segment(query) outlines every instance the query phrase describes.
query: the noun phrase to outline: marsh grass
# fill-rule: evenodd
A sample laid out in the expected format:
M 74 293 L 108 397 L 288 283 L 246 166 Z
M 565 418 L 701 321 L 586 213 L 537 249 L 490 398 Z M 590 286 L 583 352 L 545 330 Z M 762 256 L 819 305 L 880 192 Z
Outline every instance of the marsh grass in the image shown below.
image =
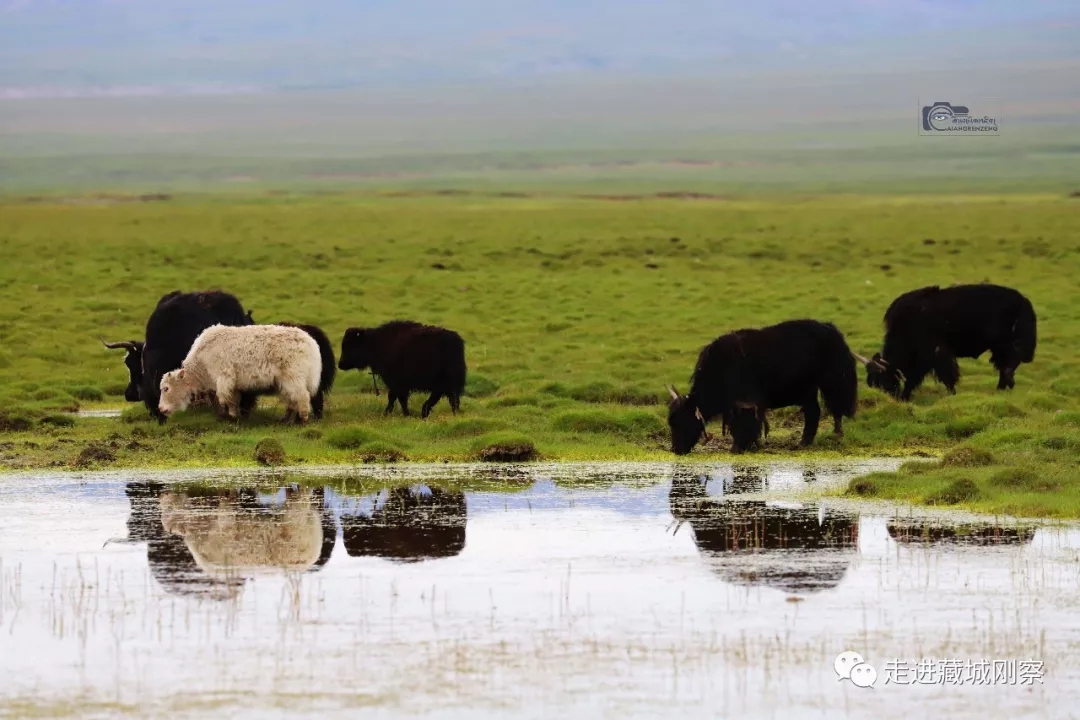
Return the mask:
M 1080 516 L 1080 482 L 1075 479 L 1080 438 L 1080 296 L 1074 279 L 1080 264 L 1080 219 L 1075 200 L 1052 195 L 799 196 L 738 199 L 448 195 L 415 193 L 383 194 L 175 196 L 156 202 L 9 200 L 0 205 L 0 345 L 0 467 L 74 467 L 86 448 L 107 448 L 88 460 L 93 467 L 252 465 L 257 441 L 274 437 L 295 463 L 355 462 L 362 455 L 423 461 L 472 460 L 494 441 L 529 442 L 545 460 L 672 459 L 666 448 L 665 383 L 685 391 L 699 349 L 722 332 L 805 316 L 835 322 L 858 352 L 869 353 L 880 346 L 882 313 L 893 297 L 916 286 L 988 280 L 1017 287 L 1032 299 L 1040 318 L 1036 362 L 1019 368 L 1016 390 L 1000 394 L 987 359 L 961 361 L 963 377 L 954 397 L 931 380 L 905 405 L 860 385 L 859 415 L 835 438 L 826 420 L 813 449 L 796 446 L 803 419 L 796 411 L 777 412 L 763 454 L 804 457 L 942 455 L 961 445 L 991 454 L 990 463 L 972 468 L 944 463 L 867 480 L 863 493 L 925 502 L 964 477 L 977 486 L 960 504 L 994 511 Z M 280 426 L 276 401 L 265 399 L 251 421 L 241 426 L 218 422 L 208 411 L 187 412 L 159 428 L 140 407 L 123 403 L 123 352 L 103 350 L 98 339 L 137 339 L 157 298 L 169 290 L 215 287 L 235 293 L 258 320 L 318 323 L 337 345 L 344 328 L 406 317 L 453 328 L 465 337 L 469 379 L 460 415 L 452 416 L 444 400 L 427 420 L 382 415 L 386 392 L 375 398 L 368 374 L 341 372 L 323 422 L 302 428 Z M 63 412 L 125 406 L 123 418 L 68 418 Z M 1044 479 L 1011 482 L 990 479 L 1012 467 Z M 695 454 L 704 460 L 726 452 L 727 439 Z M 425 395 L 410 398 L 416 415 Z

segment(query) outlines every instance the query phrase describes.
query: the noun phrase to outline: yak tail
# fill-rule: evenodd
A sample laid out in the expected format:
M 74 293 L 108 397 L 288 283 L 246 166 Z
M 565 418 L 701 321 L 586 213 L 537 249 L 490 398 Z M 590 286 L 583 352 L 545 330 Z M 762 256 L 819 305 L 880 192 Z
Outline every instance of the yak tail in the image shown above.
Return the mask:
M 855 359 L 843 336 L 837 328 L 829 324 L 829 329 L 824 341 L 820 383 L 821 391 L 829 414 L 852 418 L 856 415 L 858 388 L 858 379 Z
M 445 358 L 447 362 L 446 377 L 448 389 L 456 396 L 463 394 L 466 383 L 467 367 L 465 360 L 464 341 L 456 335 L 448 338 L 444 345 Z
M 317 326 L 283 322 L 279 324 L 288 327 L 294 327 L 302 330 L 315 340 L 319 348 L 321 364 L 319 384 L 317 392 L 321 395 L 329 393 L 332 388 L 336 375 L 336 362 L 333 350 L 333 346 L 324 331 Z
M 330 393 L 336 376 L 336 362 L 332 345 L 329 339 L 321 329 L 313 326 L 307 326 L 303 328 L 316 342 L 319 348 L 321 361 L 321 371 L 318 391 L 323 394 Z
M 1033 361 L 1037 342 L 1037 322 L 1034 310 L 1029 307 L 1016 320 L 1013 333 L 1013 342 L 1020 350 L 1020 362 L 1029 363 Z

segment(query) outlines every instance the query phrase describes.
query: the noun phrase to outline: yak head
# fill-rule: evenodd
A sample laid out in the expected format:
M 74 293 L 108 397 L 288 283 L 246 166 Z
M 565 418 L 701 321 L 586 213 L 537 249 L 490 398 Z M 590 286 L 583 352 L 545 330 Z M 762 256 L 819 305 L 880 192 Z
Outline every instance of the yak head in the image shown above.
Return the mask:
M 734 407 L 725 419 L 725 424 L 732 437 L 731 452 L 740 453 L 759 443 L 763 435 L 767 437 L 769 428 L 765 409 L 761 405 L 743 402 L 736 402 Z
M 367 340 L 367 330 L 359 328 L 348 328 L 344 334 L 338 368 L 343 371 L 351 369 L 364 370 L 371 364 L 370 350 Z
M 870 360 L 853 353 L 854 357 L 866 367 L 867 375 L 867 385 L 872 388 L 877 388 L 895 397 L 900 397 L 903 383 L 907 380 L 904 375 L 898 368 L 893 366 L 879 353 L 875 353 Z
M 194 393 L 194 389 L 184 368 L 163 374 L 160 384 L 160 395 L 158 405 L 159 412 L 166 416 L 178 411 L 185 411 L 191 404 Z
M 710 438 L 706 430 L 706 421 L 700 410 L 688 396 L 682 396 L 671 386 L 667 386 L 671 399 L 669 403 L 668 422 L 671 433 L 671 446 L 672 452 L 678 455 L 689 454 L 704 434 L 707 442 Z
M 124 361 L 129 373 L 129 383 L 124 393 L 125 399 L 130 402 L 137 402 L 141 400 L 141 394 L 140 387 L 143 379 L 142 358 L 144 343 L 137 341 L 124 341 L 112 343 L 102 340 L 103 345 L 109 349 L 125 349 L 126 353 Z

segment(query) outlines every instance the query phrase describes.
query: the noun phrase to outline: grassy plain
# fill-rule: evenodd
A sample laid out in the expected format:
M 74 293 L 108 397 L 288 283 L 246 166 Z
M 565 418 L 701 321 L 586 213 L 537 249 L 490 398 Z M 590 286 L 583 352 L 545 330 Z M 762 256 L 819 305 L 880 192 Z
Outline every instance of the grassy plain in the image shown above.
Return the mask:
M 727 198 L 453 192 L 416 192 L 183 196 L 144 200 L 114 195 L 3 200 L 0 204 L 0 462 L 3 468 L 252 465 L 258 440 L 278 439 L 290 463 L 354 462 L 360 459 L 467 460 L 494 443 L 532 443 L 545 459 L 672 459 L 666 448 L 664 383 L 685 389 L 699 348 L 721 333 L 801 316 L 836 322 L 857 352 L 870 353 L 881 344 L 881 314 L 894 296 L 916 286 L 988 280 L 1014 286 L 1030 296 L 1040 316 L 1036 363 L 1020 367 L 1014 392 L 999 393 L 988 360 L 963 361 L 959 392 L 951 398 L 932 380 L 906 405 L 860 385 L 860 413 L 838 440 L 824 424 L 814 449 L 796 448 L 800 414 L 778 411 L 765 454 L 777 456 L 923 455 L 929 459 L 893 475 L 872 476 L 853 483 L 849 493 L 1028 515 L 1080 516 L 1080 282 L 1080 201 L 1059 193 L 1039 195 L 797 195 Z M 406 317 L 455 328 L 465 338 L 470 377 L 462 414 L 453 417 L 444 401 L 428 420 L 382 416 L 385 398 L 372 395 L 370 375 L 340 373 L 325 421 L 305 428 L 281 427 L 272 401 L 246 426 L 221 425 L 205 410 L 157 426 L 140 406 L 124 405 L 122 352 L 102 349 L 99 339 L 140 339 L 146 316 L 164 292 L 214 287 L 234 292 L 258 320 L 318 323 L 338 344 L 344 328 Z M 122 407 L 123 418 L 72 418 L 66 411 Z M 725 442 L 695 453 L 697 460 L 725 458 Z

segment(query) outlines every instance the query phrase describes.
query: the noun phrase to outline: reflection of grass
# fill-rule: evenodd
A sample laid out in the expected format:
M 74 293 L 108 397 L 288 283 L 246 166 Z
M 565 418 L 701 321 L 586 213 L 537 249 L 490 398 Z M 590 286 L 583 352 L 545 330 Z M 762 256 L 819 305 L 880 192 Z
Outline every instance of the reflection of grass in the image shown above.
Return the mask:
M 1080 443 L 1080 364 L 1074 359 L 1080 315 L 1075 282 L 1080 224 L 1076 201 L 1049 197 L 851 197 L 619 201 L 468 195 L 176 197 L 163 202 L 4 203 L 0 232 L 7 262 L 0 271 L 0 464 L 9 468 L 72 464 L 87 444 L 105 448 L 116 457 L 107 466 L 250 466 L 258 439 L 278 438 L 291 462 L 312 463 L 355 462 L 368 442 L 419 461 L 466 460 L 485 436 L 507 432 L 532 443 L 545 459 L 666 459 L 664 384 L 684 390 L 698 350 L 720 332 L 804 315 L 837 322 L 855 349 L 868 353 L 880 344 L 882 311 L 898 293 L 923 284 L 991 280 L 1017 286 L 1031 297 L 1040 315 L 1037 362 L 1018 370 L 1016 391 L 999 394 L 987 361 L 961 361 L 964 377 L 955 397 L 930 381 L 908 405 L 861 386 L 859 415 L 836 440 L 826 420 L 813 450 L 794 447 L 802 417 L 793 411 L 776 412 L 765 455 L 938 455 L 960 444 L 992 454 L 992 463 L 978 467 L 943 466 L 874 480 L 875 493 L 923 501 L 958 478 L 971 478 L 980 493 L 965 503 L 987 509 L 1080 515 L 1071 469 Z M 291 320 L 321 324 L 337 345 L 344 328 L 405 316 L 454 328 L 465 337 L 470 378 L 461 414 L 454 418 L 444 400 L 429 419 L 381 416 L 387 396 L 373 397 L 369 375 L 342 372 L 323 423 L 305 429 L 278 425 L 276 401 L 267 399 L 248 425 L 221 424 L 207 411 L 190 412 L 159 428 L 134 406 L 121 419 L 80 419 L 67 428 L 56 412 L 77 407 L 124 407 L 122 353 L 103 350 L 97 338 L 136 339 L 157 297 L 170 290 L 217 287 L 235 292 L 260 322 Z M 1050 480 L 991 484 L 993 474 L 1015 466 Z M 426 396 L 417 393 L 409 403 L 416 414 Z

